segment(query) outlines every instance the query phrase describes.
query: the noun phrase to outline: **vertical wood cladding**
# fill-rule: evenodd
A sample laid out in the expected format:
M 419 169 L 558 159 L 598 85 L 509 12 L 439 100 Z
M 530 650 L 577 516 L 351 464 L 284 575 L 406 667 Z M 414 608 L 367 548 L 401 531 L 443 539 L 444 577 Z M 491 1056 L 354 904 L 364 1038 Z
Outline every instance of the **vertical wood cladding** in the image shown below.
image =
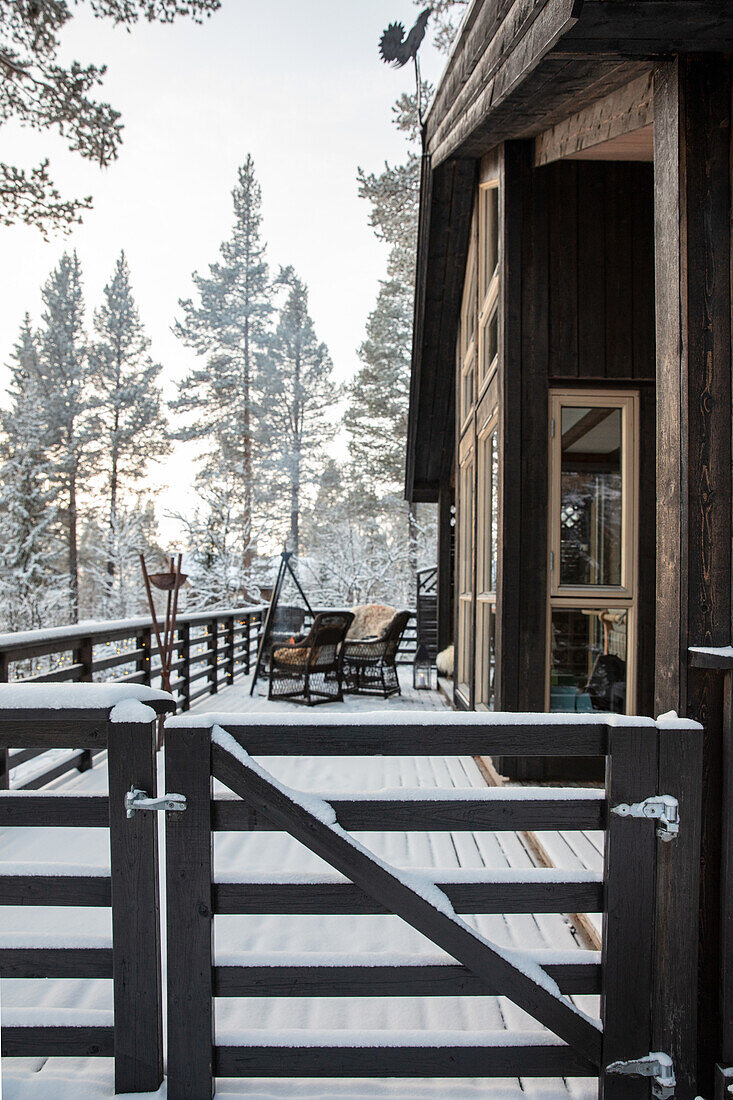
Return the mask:
M 560 161 L 538 170 L 548 203 L 548 368 L 550 381 L 615 381 L 654 380 L 654 334 L 653 166 L 645 163 Z

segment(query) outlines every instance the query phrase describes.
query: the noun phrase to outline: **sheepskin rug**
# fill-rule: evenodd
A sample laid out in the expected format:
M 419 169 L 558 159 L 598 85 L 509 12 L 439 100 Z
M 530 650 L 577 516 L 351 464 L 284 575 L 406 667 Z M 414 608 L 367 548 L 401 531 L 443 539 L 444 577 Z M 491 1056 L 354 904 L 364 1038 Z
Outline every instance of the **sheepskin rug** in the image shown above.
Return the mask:
M 454 645 L 451 645 L 438 654 L 436 658 L 436 666 L 439 674 L 445 677 L 452 678 L 454 671 Z
M 347 633 L 347 639 L 358 639 L 379 636 L 390 623 L 396 614 L 396 609 L 388 605 L 368 604 L 351 608 L 354 615 L 354 619 Z

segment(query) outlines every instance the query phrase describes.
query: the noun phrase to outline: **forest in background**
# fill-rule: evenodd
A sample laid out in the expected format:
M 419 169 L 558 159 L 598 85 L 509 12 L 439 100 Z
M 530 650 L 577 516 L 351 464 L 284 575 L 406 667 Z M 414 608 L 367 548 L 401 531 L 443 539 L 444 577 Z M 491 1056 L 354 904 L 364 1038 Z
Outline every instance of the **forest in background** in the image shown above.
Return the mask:
M 175 334 L 198 355 L 198 366 L 180 383 L 178 395 L 166 406 L 160 388 L 161 365 L 153 361 L 123 252 L 98 303 L 91 313 L 84 299 L 83 276 L 76 254 L 65 254 L 42 288 L 43 312 L 37 324 L 25 317 L 10 362 L 9 406 L 0 415 L 0 610 L 4 630 L 30 629 L 88 619 L 121 618 L 145 611 L 137 552 L 159 565 L 164 560 L 146 471 L 179 440 L 197 440 L 201 455 L 195 481 L 199 507 L 180 511 L 182 549 L 191 587 L 186 590 L 187 608 L 231 606 L 255 600 L 272 579 L 273 559 L 284 544 L 296 554 L 302 581 L 315 604 L 381 600 L 409 607 L 414 601 L 416 568 L 435 561 L 435 518 L 432 506 L 408 507 L 402 493 L 408 403 L 420 154 L 414 97 L 403 95 L 395 104 L 393 121 L 406 138 L 406 159 L 374 175 L 358 171 L 359 194 L 369 203 L 371 228 L 388 247 L 387 268 L 359 350 L 361 368 L 346 387 L 335 386 L 329 349 L 318 338 L 308 308 L 308 288 L 291 267 L 270 271 L 263 239 L 260 190 L 250 156 L 240 168 L 233 192 L 233 229 L 206 273 L 193 275 L 194 295 L 180 304 Z M 440 0 L 435 6 L 436 37 L 442 49 L 448 49 L 466 0 Z M 341 412 L 347 440 L 347 456 L 337 459 L 331 446 Z

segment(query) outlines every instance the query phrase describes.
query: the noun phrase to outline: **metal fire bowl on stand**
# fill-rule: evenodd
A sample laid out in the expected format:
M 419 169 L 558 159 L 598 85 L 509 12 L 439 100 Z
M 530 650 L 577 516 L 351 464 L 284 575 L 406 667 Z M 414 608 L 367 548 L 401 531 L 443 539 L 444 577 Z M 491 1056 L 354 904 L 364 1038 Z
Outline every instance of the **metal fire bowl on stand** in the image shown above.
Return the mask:
M 165 573 L 150 574 L 148 578 L 151 584 L 158 589 L 164 591 L 172 591 L 177 588 L 180 589 L 187 579 L 187 575 L 183 574 L 178 575 L 175 571 L 163 572 Z

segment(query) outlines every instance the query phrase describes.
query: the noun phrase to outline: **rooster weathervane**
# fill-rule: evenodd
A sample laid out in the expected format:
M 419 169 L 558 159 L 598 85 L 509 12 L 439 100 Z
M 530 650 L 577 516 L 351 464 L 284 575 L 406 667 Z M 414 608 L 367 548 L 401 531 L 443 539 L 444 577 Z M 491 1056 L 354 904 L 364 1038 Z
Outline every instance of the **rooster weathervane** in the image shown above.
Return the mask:
M 399 22 L 391 23 L 382 34 L 379 44 L 380 55 L 383 61 L 398 68 L 404 66 L 411 58 L 414 62 L 416 79 L 418 124 L 422 127 L 422 98 L 420 69 L 418 57 L 418 51 L 426 32 L 427 24 L 432 10 L 429 6 L 419 16 L 412 28 L 406 36 L 403 24 Z

